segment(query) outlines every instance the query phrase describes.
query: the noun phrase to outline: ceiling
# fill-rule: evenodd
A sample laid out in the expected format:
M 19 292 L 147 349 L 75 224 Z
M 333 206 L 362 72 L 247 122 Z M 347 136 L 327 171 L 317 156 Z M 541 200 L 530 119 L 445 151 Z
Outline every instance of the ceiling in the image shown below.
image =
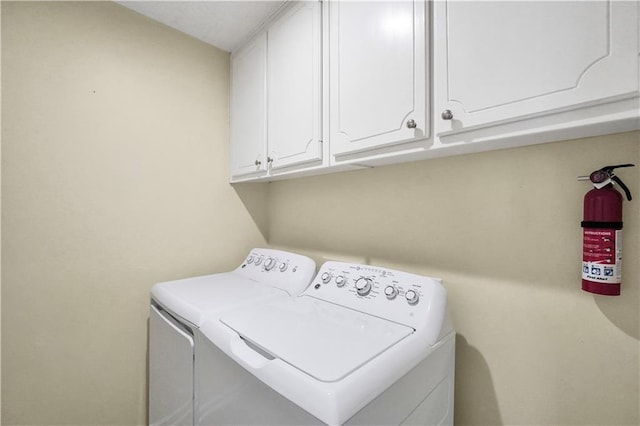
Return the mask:
M 185 0 L 181 1 L 169 0 L 142 1 L 134 0 L 115 0 L 120 4 L 141 14 L 226 51 L 230 52 L 237 48 L 247 39 L 287 1 L 273 0 Z

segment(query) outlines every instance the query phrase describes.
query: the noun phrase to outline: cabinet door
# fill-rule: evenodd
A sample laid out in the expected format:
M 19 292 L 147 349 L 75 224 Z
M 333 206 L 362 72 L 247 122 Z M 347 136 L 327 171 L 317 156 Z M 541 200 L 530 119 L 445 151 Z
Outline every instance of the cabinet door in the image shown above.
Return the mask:
M 322 107 L 321 90 L 321 4 L 315 1 L 301 3 L 293 7 L 275 22 L 268 32 L 268 140 L 270 167 L 274 169 L 322 159 L 321 136 Z
M 436 85 L 435 86 L 436 132 L 440 135 L 545 115 L 638 95 L 638 3 L 621 1 L 481 1 L 475 2 L 439 1 L 434 3 Z M 448 120 L 441 119 L 441 111 L 450 110 Z
M 239 51 L 234 54 L 231 59 L 230 141 L 231 177 L 267 171 L 266 150 L 266 71 L 267 39 L 266 34 L 261 34 Z
M 424 1 L 334 1 L 329 3 L 330 11 L 330 131 L 331 151 L 333 155 L 346 154 L 421 139 L 429 136 L 429 123 L 427 117 L 427 35 L 426 31 L 427 11 Z

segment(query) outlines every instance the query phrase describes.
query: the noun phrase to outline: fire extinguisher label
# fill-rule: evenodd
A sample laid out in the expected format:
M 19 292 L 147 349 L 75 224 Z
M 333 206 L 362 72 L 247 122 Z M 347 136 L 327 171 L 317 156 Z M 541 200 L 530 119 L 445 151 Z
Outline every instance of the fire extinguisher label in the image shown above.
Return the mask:
M 622 235 L 621 230 L 609 229 L 603 229 L 583 228 L 583 252 L 582 279 L 605 284 L 621 284 L 622 257 Z

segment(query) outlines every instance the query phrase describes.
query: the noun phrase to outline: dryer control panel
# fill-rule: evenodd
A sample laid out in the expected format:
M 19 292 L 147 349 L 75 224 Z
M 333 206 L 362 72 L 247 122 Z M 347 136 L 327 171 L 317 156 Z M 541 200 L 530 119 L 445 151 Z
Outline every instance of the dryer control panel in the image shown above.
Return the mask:
M 446 292 L 440 279 L 418 275 L 392 269 L 366 265 L 332 261 L 327 261 L 321 268 L 312 283 L 301 296 L 309 296 L 412 327 L 417 330 L 426 327 L 437 326 L 439 330 L 446 315 Z
M 299 294 L 308 287 L 315 274 L 316 268 L 315 262 L 310 258 L 299 254 L 272 249 L 260 248 L 251 250 L 242 264 L 234 271 L 248 278 L 262 282 L 274 287 L 279 288 L 294 296 Z

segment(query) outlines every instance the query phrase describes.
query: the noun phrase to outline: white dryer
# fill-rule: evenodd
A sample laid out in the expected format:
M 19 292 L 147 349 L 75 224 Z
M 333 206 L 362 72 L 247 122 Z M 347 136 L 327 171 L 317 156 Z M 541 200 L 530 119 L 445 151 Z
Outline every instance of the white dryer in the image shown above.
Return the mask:
M 310 286 L 297 298 L 282 297 L 251 306 L 225 312 L 216 319 L 205 320 L 201 328 L 204 340 L 200 347 L 204 354 L 196 362 L 196 398 L 198 402 L 196 420 L 197 424 L 365 424 L 369 425 L 416 424 L 453 424 L 453 412 L 455 335 L 448 313 L 446 293 L 440 280 L 385 268 L 339 262 L 326 262 Z
M 194 361 L 199 357 L 200 327 L 206 318 L 218 318 L 221 312 L 278 297 L 288 298 L 300 294 L 309 284 L 315 274 L 315 262 L 307 257 L 273 249 L 254 249 L 234 271 L 156 284 L 152 287 L 149 331 L 149 423 L 153 425 L 194 425 L 195 401 L 194 378 Z

